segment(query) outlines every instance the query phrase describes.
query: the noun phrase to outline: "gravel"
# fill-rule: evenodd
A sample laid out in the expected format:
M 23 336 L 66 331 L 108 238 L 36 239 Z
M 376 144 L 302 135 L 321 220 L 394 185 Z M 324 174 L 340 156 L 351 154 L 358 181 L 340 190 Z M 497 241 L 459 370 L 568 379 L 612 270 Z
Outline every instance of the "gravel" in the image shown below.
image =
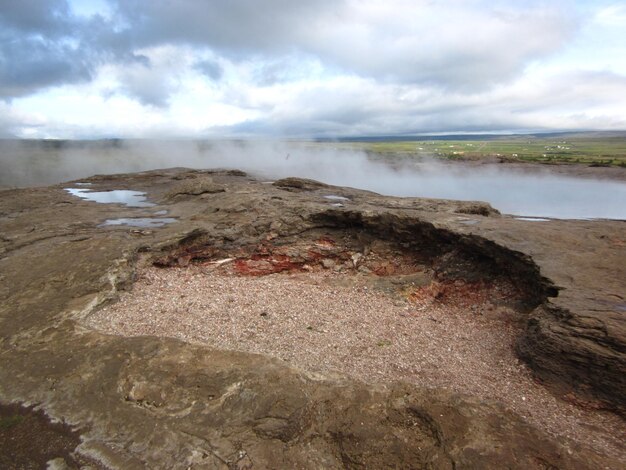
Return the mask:
M 517 312 L 505 306 L 491 304 L 489 292 L 442 302 L 438 299 L 437 290 L 430 287 L 406 300 L 391 296 L 366 285 L 353 274 L 351 282 L 345 282 L 347 275 L 326 271 L 313 273 L 279 274 L 256 277 L 241 277 L 230 274 L 224 263 L 211 271 L 201 267 L 159 269 L 150 267 L 141 270 L 131 292 L 121 293 L 119 301 L 93 313 L 85 320 L 89 326 L 105 333 L 128 336 L 151 335 L 176 338 L 221 349 L 258 353 L 279 358 L 297 367 L 314 372 L 345 374 L 366 382 L 406 381 L 428 388 L 442 388 L 503 404 L 552 436 L 570 439 L 572 445 L 588 446 L 605 455 L 626 459 L 623 443 L 626 437 L 626 423 L 613 413 L 586 409 L 557 398 L 534 380 L 530 371 L 515 355 L 513 346 L 522 326 Z

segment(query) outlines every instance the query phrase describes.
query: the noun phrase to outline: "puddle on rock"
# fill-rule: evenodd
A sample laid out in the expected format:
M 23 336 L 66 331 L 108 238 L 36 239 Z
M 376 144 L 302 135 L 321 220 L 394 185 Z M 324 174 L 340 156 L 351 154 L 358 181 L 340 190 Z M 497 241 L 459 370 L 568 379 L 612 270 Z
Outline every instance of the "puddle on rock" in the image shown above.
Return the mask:
M 144 192 L 128 190 L 93 191 L 89 189 L 75 188 L 63 188 L 69 193 L 82 199 L 99 203 L 112 203 L 123 204 L 132 207 L 152 207 L 156 205 L 149 202 L 148 203 Z
M 537 217 L 527 217 L 522 216 L 518 217 L 515 217 L 516 220 L 528 221 L 531 222 L 546 222 L 551 220 L 552 219 Z
M 326 199 L 338 201 L 350 201 L 350 199 L 346 197 L 335 195 L 324 195 L 323 197 Z
M 177 220 L 174 218 L 119 218 L 115 219 L 108 219 L 103 223 L 99 225 L 99 227 L 112 226 L 119 226 L 119 225 L 136 227 L 145 228 L 153 228 L 162 227 L 167 224 L 175 222 Z

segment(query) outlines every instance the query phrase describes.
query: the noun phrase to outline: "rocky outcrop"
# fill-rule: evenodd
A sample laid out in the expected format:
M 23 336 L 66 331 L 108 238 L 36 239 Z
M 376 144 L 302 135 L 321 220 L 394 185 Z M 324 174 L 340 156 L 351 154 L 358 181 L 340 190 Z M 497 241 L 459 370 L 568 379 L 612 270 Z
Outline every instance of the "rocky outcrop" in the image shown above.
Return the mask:
M 547 304 L 539 307 L 529 317 L 526 332 L 520 339 L 518 349 L 519 356 L 527 361 L 535 373 L 546 383 L 554 387 L 568 399 L 584 406 L 600 408 L 609 407 L 623 414 L 626 410 L 626 345 L 624 341 L 626 334 L 623 316 L 612 312 L 593 312 L 593 315 L 577 315 L 568 310 Z
M 505 278 L 519 287 L 518 314 L 529 323 L 524 337 L 520 339 L 520 353 L 548 385 L 580 402 L 593 398 L 601 406 L 622 407 L 624 397 L 624 372 L 623 287 L 624 271 L 623 224 L 612 222 L 578 222 L 522 223 L 487 210 L 459 212 L 468 203 L 386 198 L 357 190 L 332 189 L 345 196 L 341 207 L 327 197 L 327 185 L 295 179 L 270 186 L 232 173 L 165 170 L 157 172 L 90 179 L 94 189 L 129 188 L 146 191 L 155 208 L 133 208 L 82 201 L 57 187 L 0 192 L 0 400 L 37 404 L 51 416 L 75 425 L 83 437 L 78 452 L 113 468 L 618 468 L 619 463 L 583 448 L 572 448 L 545 435 L 499 405 L 405 384 L 366 385 L 342 377 L 322 376 L 294 369 L 284 362 L 257 355 L 214 350 L 169 339 L 149 337 L 125 338 L 108 336 L 83 328 L 81 319 L 99 305 L 114 300 L 118 290 L 131 288 L 135 264 L 141 255 L 166 267 L 222 257 L 254 260 L 241 266 L 299 269 L 317 259 L 316 251 L 287 251 L 299 238 L 323 228 L 340 232 L 345 244 L 323 252 L 335 263 L 358 265 L 347 252 L 363 252 L 375 239 L 432 270 L 440 280 Z M 155 210 L 166 210 L 179 221 L 151 231 L 99 226 L 106 218 L 154 216 Z M 186 176 L 203 181 L 199 190 L 187 188 Z M 378 265 L 363 266 L 374 271 Z
M 201 178 L 190 178 L 176 185 L 168 192 L 167 197 L 168 199 L 173 200 L 182 196 L 198 196 L 204 194 L 212 194 L 225 191 L 224 187 L 216 183 L 209 177 L 203 177 Z

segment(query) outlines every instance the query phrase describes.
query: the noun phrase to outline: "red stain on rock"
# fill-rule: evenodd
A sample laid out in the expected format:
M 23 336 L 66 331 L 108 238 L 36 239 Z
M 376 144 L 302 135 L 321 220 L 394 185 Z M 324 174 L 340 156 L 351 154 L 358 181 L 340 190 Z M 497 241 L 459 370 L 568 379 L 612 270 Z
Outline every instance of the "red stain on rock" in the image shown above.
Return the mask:
M 304 270 L 304 262 L 294 262 L 289 256 L 277 254 L 271 255 L 264 255 L 256 254 L 248 258 L 239 259 L 234 262 L 234 270 L 236 274 L 246 276 L 260 276 L 278 273 L 288 271 L 295 271 L 299 272 Z
M 320 248 L 333 249 L 336 245 L 336 244 L 335 240 L 334 240 L 329 237 L 321 237 L 315 241 L 315 245 Z

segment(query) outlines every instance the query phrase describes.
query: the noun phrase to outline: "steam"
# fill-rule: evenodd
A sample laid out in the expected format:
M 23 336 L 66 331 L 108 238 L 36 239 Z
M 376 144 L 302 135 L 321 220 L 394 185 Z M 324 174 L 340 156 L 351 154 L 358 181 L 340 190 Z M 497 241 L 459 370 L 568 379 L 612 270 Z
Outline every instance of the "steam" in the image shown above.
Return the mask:
M 66 142 L 3 141 L 0 145 L 0 188 L 47 185 L 86 177 L 96 174 L 128 173 L 162 168 L 183 167 L 202 169 L 215 168 L 234 168 L 243 170 L 255 176 L 271 180 L 291 176 L 306 177 L 334 185 L 364 189 L 387 195 L 487 201 L 502 212 L 516 215 L 561 218 L 597 218 L 626 219 L 626 185 L 622 182 L 575 178 L 543 172 L 526 173 L 507 169 L 501 165 L 483 165 L 475 167 L 439 163 L 433 160 L 419 161 L 408 159 L 375 160 L 362 151 L 334 148 L 332 144 L 298 143 L 268 141 L 260 142 L 134 141 Z

